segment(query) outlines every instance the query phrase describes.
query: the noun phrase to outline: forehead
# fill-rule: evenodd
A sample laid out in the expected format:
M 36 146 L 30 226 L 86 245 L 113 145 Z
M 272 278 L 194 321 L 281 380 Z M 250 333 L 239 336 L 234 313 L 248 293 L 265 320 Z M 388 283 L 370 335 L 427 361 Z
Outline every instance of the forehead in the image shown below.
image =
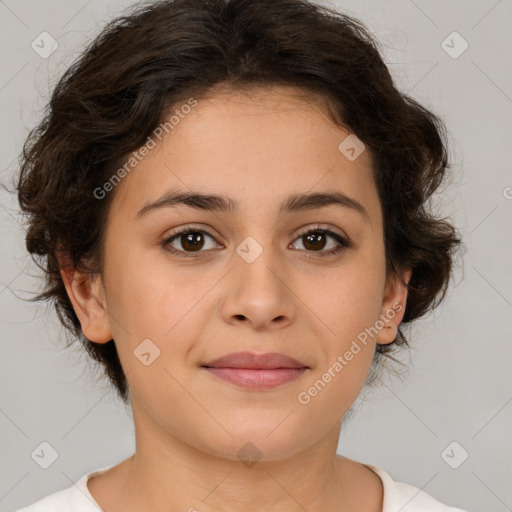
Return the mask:
M 240 91 L 220 92 L 198 100 L 196 105 L 173 117 L 173 126 L 153 150 L 139 162 L 118 187 L 114 201 L 124 207 L 139 208 L 150 200 L 154 200 L 167 189 L 192 190 L 221 195 L 236 199 L 241 207 L 278 205 L 290 194 L 336 190 L 355 198 L 364 205 L 370 215 L 378 216 L 380 207 L 373 177 L 371 157 L 368 151 L 364 151 L 354 160 L 348 159 L 338 146 L 351 134 L 346 129 L 334 124 L 325 111 L 317 96 L 289 87 L 274 87 Z M 169 115 L 180 113 L 180 103 L 174 105 Z

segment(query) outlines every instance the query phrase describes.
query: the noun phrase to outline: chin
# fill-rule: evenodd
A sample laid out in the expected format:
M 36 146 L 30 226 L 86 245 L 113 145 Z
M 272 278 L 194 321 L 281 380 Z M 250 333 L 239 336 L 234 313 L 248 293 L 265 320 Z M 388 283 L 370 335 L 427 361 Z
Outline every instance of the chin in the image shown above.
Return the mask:
M 231 460 L 248 461 L 273 461 L 285 459 L 291 457 L 300 451 L 311 442 L 310 437 L 305 434 L 303 429 L 298 429 L 289 428 L 293 425 L 284 425 L 288 420 L 282 421 L 284 417 L 280 417 L 281 423 L 256 420 L 252 425 L 245 423 L 237 428 L 235 424 L 226 427 L 233 437 L 221 434 L 217 439 L 202 449 L 213 455 Z M 250 462 L 246 466 L 251 467 Z

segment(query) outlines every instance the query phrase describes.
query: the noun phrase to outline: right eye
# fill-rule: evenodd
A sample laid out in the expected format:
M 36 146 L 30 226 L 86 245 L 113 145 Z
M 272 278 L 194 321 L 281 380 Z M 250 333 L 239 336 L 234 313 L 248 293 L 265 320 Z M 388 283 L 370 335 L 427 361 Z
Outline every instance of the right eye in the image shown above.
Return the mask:
M 163 241 L 162 245 L 164 249 L 174 254 L 187 257 L 194 257 L 194 253 L 206 252 L 203 249 L 205 245 L 205 238 L 207 237 L 215 242 L 214 237 L 205 230 L 188 227 L 174 233 Z M 177 247 L 172 244 L 180 245 L 182 248 Z

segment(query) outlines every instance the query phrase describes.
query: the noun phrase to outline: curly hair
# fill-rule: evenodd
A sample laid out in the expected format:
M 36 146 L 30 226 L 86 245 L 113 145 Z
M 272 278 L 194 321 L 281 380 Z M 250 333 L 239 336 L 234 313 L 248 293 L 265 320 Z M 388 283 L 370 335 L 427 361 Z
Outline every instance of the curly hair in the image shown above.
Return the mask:
M 99 362 L 125 404 L 130 393 L 113 339 L 103 344 L 91 342 L 84 335 L 61 278 L 57 253 L 65 254 L 73 268 L 96 273 L 102 271 L 104 229 L 113 192 L 100 201 L 93 198 L 93 191 L 105 183 L 134 150 L 140 148 L 174 105 L 189 97 L 204 98 L 219 85 L 239 90 L 256 86 L 286 85 L 301 89 L 307 94 L 323 100 L 332 121 L 358 136 L 370 153 L 383 215 L 387 275 L 399 276 L 404 269 L 412 270 L 404 316 L 393 344 L 376 346 L 374 363 L 396 347 L 409 345 L 401 328 L 435 308 L 445 296 L 453 268 L 454 253 L 462 240 L 450 222 L 432 214 L 430 200 L 449 169 L 445 126 L 436 115 L 405 94 L 399 92 L 379 52 L 379 45 L 359 20 L 305 0 L 162 0 L 138 4 L 106 25 L 57 82 L 40 123 L 27 136 L 20 159 L 20 172 L 17 184 L 18 202 L 27 219 L 26 247 L 45 275 L 45 289 L 32 300 L 51 300 L 61 321 L 76 342 L 78 338 L 92 358 Z

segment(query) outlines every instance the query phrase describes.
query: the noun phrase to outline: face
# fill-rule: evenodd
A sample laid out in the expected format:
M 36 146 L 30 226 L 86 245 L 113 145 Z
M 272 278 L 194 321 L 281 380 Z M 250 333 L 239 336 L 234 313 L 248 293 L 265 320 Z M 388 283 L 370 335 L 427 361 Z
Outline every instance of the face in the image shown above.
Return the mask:
M 255 90 L 250 97 L 239 92 L 218 94 L 198 102 L 145 158 L 116 186 L 106 228 L 103 272 L 91 282 L 91 296 L 67 286 L 86 337 L 102 344 L 113 337 L 128 380 L 135 419 L 146 431 L 162 431 L 204 452 L 234 459 L 248 441 L 257 447 L 263 460 L 291 456 L 305 447 L 318 443 L 337 427 L 365 383 L 377 342 L 388 343 L 394 340 L 406 300 L 405 290 L 397 280 L 386 279 L 382 215 L 368 150 L 351 159 L 338 147 L 350 133 L 332 123 L 315 101 L 298 96 L 292 87 Z M 302 369 L 269 371 L 209 370 L 203 367 L 217 358 L 237 352 L 279 353 L 297 360 Z M 216 208 L 222 201 L 204 201 L 194 207 L 171 200 L 171 193 L 220 195 L 231 208 Z M 332 194 L 331 201 L 305 200 L 296 197 L 309 194 Z

